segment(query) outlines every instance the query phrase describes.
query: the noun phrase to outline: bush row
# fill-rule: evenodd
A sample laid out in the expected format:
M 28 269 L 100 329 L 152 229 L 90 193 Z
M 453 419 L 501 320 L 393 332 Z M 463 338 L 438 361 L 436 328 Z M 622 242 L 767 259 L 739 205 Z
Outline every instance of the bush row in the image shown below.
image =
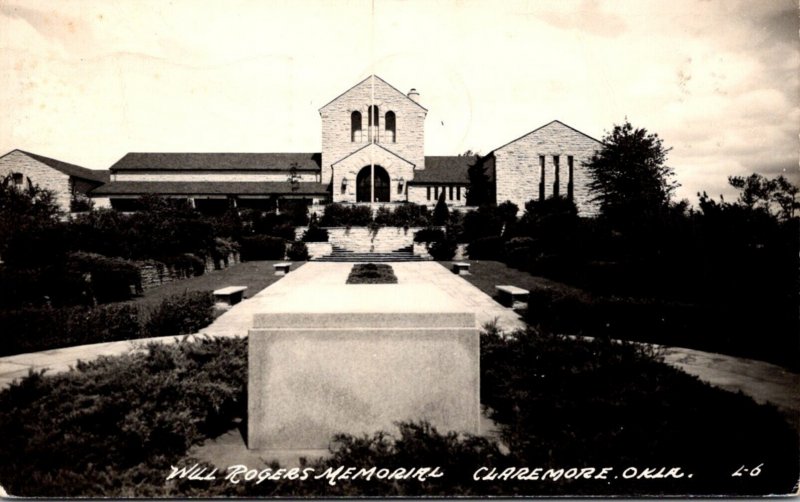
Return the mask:
M 446 475 L 423 482 L 386 480 L 339 480 L 335 485 L 324 479 L 229 483 L 220 478 L 215 482 L 164 481 L 170 465 L 190 466 L 197 462 L 186 454 L 191 446 L 230 430 L 246 414 L 247 341 L 242 339 L 207 339 L 170 345 L 150 345 L 146 351 L 79 364 L 74 371 L 49 377 L 34 374 L 0 393 L 0 436 L 0 483 L 15 496 L 134 497 L 398 496 L 665 495 L 760 495 L 793 492 L 799 465 L 797 432 L 774 407 L 757 405 L 748 397 L 714 388 L 659 362 L 656 353 L 637 345 L 550 335 L 532 330 L 502 337 L 492 328 L 481 336 L 481 400 L 498 427 L 503 450 L 489 437 L 440 432 L 425 422 L 399 423 L 396 431 L 361 435 L 338 434 L 331 438 L 331 457 L 308 465 L 318 473 L 343 466 L 395 469 L 413 466 L 438 466 Z M 615 469 L 606 481 L 575 478 L 536 482 L 491 478 L 476 482 L 472 475 L 481 467 L 498 470 L 521 466 L 561 469 L 601 466 Z M 623 479 L 615 475 L 632 466 L 642 469 L 653 465 L 653 459 L 695 475 L 678 479 Z M 768 466 L 758 476 L 730 477 L 742 465 L 751 465 L 754 458 Z
M 214 303 L 211 292 L 189 292 L 167 298 L 151 312 L 143 312 L 134 305 L 125 303 L 106 305 L 96 307 L 24 308 L 9 310 L 0 310 L 0 338 L 0 355 L 8 355 L 46 350 L 63 347 L 130 339 L 188 334 L 195 333 L 213 321 Z
M 432 223 L 431 214 L 427 207 L 413 203 L 406 203 L 398 205 L 392 210 L 385 206 L 379 207 L 373 216 L 372 210 L 369 206 L 357 205 L 348 205 L 337 203 L 326 204 L 320 224 L 325 227 L 337 227 L 368 226 L 372 225 L 405 227 L 430 225 Z

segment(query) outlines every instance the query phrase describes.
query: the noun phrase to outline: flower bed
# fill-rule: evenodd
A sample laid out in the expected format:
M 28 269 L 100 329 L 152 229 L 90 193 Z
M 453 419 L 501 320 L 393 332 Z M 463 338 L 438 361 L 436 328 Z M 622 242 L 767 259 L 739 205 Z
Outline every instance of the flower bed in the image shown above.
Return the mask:
M 397 279 L 390 265 L 384 264 L 367 263 L 365 264 L 358 264 L 354 265 L 347 279 L 347 284 L 397 284 Z

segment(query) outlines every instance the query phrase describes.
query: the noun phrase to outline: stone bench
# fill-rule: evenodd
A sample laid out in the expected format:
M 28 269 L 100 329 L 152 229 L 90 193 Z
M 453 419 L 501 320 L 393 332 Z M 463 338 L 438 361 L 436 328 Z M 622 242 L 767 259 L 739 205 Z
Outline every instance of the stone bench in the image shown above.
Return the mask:
M 465 262 L 457 262 L 452 264 L 452 271 L 459 275 L 470 275 L 469 269 L 470 271 L 470 264 Z
M 275 271 L 275 275 L 282 276 L 288 274 L 290 270 L 292 263 L 290 262 L 286 262 L 288 263 L 277 263 L 273 265 Z
M 244 292 L 248 289 L 246 286 L 231 286 L 213 291 L 213 296 L 217 302 L 229 305 L 234 305 L 242 301 Z
M 505 306 L 513 308 L 527 308 L 527 304 L 529 296 L 529 291 L 512 285 L 496 285 L 495 288 L 497 290 L 500 301 Z

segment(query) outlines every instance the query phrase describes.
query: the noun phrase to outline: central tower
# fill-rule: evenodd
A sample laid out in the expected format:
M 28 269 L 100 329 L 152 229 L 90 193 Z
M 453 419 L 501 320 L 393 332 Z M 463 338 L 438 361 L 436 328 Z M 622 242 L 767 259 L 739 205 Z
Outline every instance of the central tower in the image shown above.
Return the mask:
M 413 89 L 406 95 L 377 76 L 371 75 L 319 109 L 322 121 L 321 183 L 331 183 L 333 202 L 375 202 L 406 201 L 407 182 L 412 179 L 415 171 L 424 169 L 424 122 L 427 110 L 419 104 L 419 94 Z

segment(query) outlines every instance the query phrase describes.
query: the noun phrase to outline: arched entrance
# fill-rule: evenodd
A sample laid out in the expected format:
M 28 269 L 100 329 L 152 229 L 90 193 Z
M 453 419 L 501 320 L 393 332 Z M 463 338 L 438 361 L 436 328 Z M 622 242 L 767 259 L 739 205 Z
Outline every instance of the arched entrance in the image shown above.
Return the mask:
M 371 174 L 373 166 L 366 166 L 359 171 L 356 180 L 356 188 L 357 202 L 390 202 L 390 179 L 386 170 L 380 166 L 374 165 L 374 172 L 375 176 L 374 185 L 374 200 L 371 200 L 372 185 Z

